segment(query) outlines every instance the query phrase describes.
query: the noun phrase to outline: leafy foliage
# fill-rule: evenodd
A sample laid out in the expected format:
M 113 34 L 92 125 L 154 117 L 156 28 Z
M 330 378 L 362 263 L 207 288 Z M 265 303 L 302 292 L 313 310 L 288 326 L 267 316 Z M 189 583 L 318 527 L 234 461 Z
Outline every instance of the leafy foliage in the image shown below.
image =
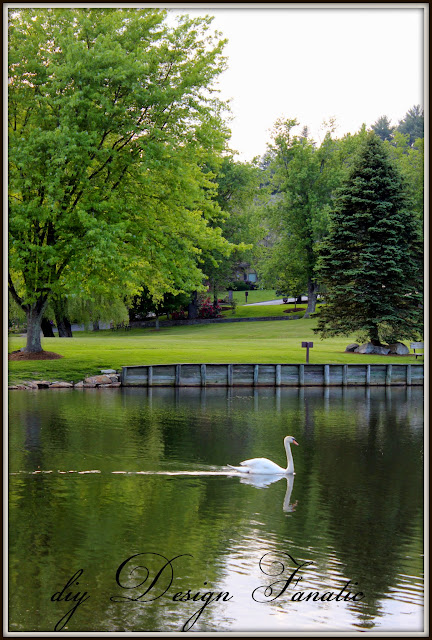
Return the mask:
M 223 256 L 232 249 L 212 220 L 219 215 L 214 198 L 215 184 L 202 167 L 224 149 L 227 132 L 223 119 L 225 105 L 212 95 L 212 83 L 224 68 L 223 41 L 209 33 L 211 18 L 181 17 L 172 28 L 164 22 L 166 12 L 154 9 L 13 9 L 10 14 L 9 99 L 9 134 L 10 290 L 17 303 L 27 312 L 29 324 L 35 325 L 28 348 L 37 350 L 38 322 L 51 295 L 71 293 L 89 297 L 95 290 L 102 294 L 137 293 L 145 280 L 153 298 L 161 299 L 164 293 L 191 290 L 200 285 L 203 275 L 199 262 L 203 250 L 218 250 Z
M 307 289 L 311 305 L 307 312 L 313 312 L 317 289 L 314 273 L 316 259 L 315 246 L 327 233 L 329 208 L 332 191 L 339 183 L 342 171 L 337 144 L 328 131 L 321 146 L 317 148 L 314 142 L 304 135 L 305 131 L 299 136 L 294 134 L 293 129 L 299 124 L 294 120 L 277 120 L 273 134 L 273 143 L 267 156 L 272 184 L 272 194 L 266 214 L 273 240 L 268 248 L 263 251 L 266 255 L 260 266 L 260 275 L 266 286 L 273 286 L 292 295 L 298 295 Z
M 144 287 L 142 292 L 134 298 L 133 302 L 129 307 L 129 318 L 131 321 L 136 320 L 145 320 L 149 314 L 154 314 L 157 316 L 176 312 L 187 305 L 189 301 L 189 296 L 185 294 L 174 295 L 170 293 L 165 293 L 162 300 L 154 300 L 148 288 Z
M 221 317 L 220 313 L 221 309 L 219 304 L 213 304 L 208 296 L 200 304 L 198 313 L 198 317 L 204 319 Z
M 259 197 L 258 185 L 260 173 L 259 169 L 255 164 L 238 162 L 231 156 L 225 156 L 219 167 L 208 165 L 215 177 L 216 192 L 214 198 L 221 211 L 221 218 L 216 222 L 221 229 L 223 237 L 233 245 L 233 250 L 229 255 L 218 250 L 204 253 L 203 270 L 206 274 L 216 296 L 217 290 L 225 288 L 232 278 L 237 264 L 241 262 L 254 263 L 257 252 L 257 245 L 263 234 L 262 230 L 257 222 L 257 209 Z
M 410 207 L 416 217 L 420 231 L 423 232 L 424 214 L 424 138 L 417 138 L 412 146 L 409 142 L 409 135 L 396 131 L 391 143 L 386 143 L 389 154 L 392 159 L 397 165 L 405 179 L 407 191 L 410 197 Z

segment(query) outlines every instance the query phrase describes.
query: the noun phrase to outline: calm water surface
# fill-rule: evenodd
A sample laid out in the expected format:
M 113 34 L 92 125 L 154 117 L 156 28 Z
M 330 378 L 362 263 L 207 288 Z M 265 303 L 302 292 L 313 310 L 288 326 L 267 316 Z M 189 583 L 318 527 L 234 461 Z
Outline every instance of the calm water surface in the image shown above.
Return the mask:
M 423 388 L 235 389 L 153 389 L 14 391 L 9 395 L 9 571 L 10 631 L 54 631 L 92 631 L 291 632 L 422 631 L 423 625 Z M 294 435 L 300 446 L 293 448 L 296 475 L 292 478 L 246 480 L 228 473 L 225 464 L 265 455 L 284 467 L 286 463 L 282 440 L 285 435 Z M 69 619 L 63 617 L 76 606 Z

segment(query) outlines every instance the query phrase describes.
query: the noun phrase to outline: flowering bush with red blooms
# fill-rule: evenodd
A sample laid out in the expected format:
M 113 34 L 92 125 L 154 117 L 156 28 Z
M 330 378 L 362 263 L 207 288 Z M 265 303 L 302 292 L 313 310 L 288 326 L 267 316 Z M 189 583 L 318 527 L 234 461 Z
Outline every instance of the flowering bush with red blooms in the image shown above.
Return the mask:
M 210 300 L 210 298 L 206 298 L 201 304 L 199 309 L 198 316 L 200 318 L 206 318 L 204 319 L 212 318 L 216 318 L 221 317 L 220 312 L 220 307 L 218 303 L 215 307 Z
M 186 312 L 184 310 L 180 310 L 171 313 L 171 316 L 173 320 L 182 320 L 187 318 Z

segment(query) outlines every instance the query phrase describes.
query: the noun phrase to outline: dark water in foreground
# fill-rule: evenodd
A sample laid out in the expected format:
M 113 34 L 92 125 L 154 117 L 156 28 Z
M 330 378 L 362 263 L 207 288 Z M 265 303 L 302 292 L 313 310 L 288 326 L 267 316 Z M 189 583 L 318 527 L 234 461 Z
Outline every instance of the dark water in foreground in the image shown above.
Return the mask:
M 66 623 L 63 631 L 119 631 L 265 632 L 422 631 L 423 625 L 423 388 L 235 389 L 154 389 L 14 391 L 9 394 L 9 604 L 9 631 L 52 631 Z M 293 447 L 296 476 L 267 484 L 265 477 L 248 482 L 226 473 L 224 467 L 250 457 L 266 456 L 285 467 L 283 436 L 293 434 L 301 446 Z M 76 606 L 70 618 L 62 618 Z

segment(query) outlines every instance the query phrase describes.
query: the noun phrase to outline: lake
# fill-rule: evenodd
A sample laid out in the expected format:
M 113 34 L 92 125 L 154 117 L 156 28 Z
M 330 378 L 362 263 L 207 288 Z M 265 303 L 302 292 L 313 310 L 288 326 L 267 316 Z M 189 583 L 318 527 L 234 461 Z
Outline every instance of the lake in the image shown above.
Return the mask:
M 400 632 L 423 631 L 423 387 L 363 388 L 234 388 L 229 389 L 159 388 L 17 391 L 9 392 L 9 631 L 180 632 Z M 265 456 L 285 467 L 283 437 L 292 434 L 300 445 L 292 447 L 296 474 L 290 478 L 242 477 L 225 467 L 248 458 Z

